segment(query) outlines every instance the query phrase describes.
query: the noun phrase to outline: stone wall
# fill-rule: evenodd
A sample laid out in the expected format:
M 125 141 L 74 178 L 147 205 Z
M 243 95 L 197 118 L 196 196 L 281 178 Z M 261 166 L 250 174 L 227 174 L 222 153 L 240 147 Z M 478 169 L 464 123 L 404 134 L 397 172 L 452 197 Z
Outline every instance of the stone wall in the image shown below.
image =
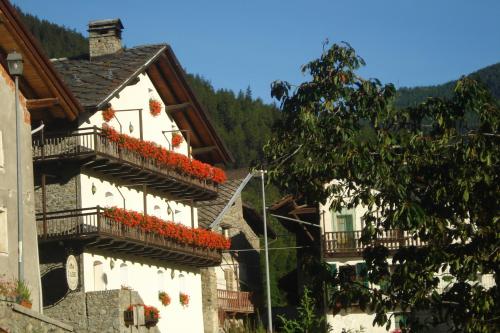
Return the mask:
M 73 328 L 69 325 L 65 324 L 41 314 L 16 304 L 3 302 L 0 301 L 0 332 L 19 333 L 54 333 L 73 332 Z
M 46 184 L 46 192 L 47 212 L 56 211 L 75 209 L 79 208 L 79 175 L 78 175 L 66 180 L 56 183 Z M 36 213 L 42 213 L 42 189 L 40 185 L 35 188 L 35 201 Z
M 201 270 L 202 290 L 203 310 L 204 332 L 207 333 L 218 333 L 218 309 L 217 286 L 217 280 L 215 270 L 214 268 L 206 268 Z
M 140 333 L 154 333 L 160 331 L 155 327 L 149 328 L 144 327 L 126 326 L 124 322 L 124 311 L 132 304 L 141 304 L 144 302 L 136 291 L 128 290 L 107 290 L 109 291 L 87 292 L 89 293 L 79 292 L 69 293 L 66 297 L 57 304 L 49 308 L 44 309 L 46 314 L 63 322 L 73 326 L 76 333 L 117 333 L 121 332 Z

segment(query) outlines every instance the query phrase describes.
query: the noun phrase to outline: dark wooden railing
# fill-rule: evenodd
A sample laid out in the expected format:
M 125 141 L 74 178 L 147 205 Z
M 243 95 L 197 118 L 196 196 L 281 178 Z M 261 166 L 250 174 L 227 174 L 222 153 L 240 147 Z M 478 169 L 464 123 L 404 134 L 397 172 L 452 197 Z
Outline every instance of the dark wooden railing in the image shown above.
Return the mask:
M 360 231 L 344 231 L 340 232 L 325 232 L 323 236 L 324 257 L 330 257 L 356 255 L 360 255 L 365 247 L 360 241 L 362 232 Z M 378 235 L 377 239 L 373 241 L 373 245 L 383 245 L 389 250 L 396 250 L 402 247 L 417 246 L 423 245 L 423 243 L 420 239 L 411 237 L 407 233 L 400 230 L 387 230 Z
M 42 136 L 35 137 L 32 142 L 34 162 L 67 159 L 83 159 L 90 156 L 94 156 L 113 163 L 123 164 L 130 173 L 122 171 L 113 173 L 106 168 L 106 163 L 95 162 L 95 166 L 88 162 L 87 167 L 97 171 L 120 177 L 128 177 L 150 171 L 151 187 L 172 188 L 182 193 L 181 186 L 175 186 L 174 182 L 187 188 L 186 195 L 199 196 L 198 200 L 208 200 L 217 196 L 217 184 L 210 180 L 203 180 L 184 174 L 166 166 L 160 165 L 153 160 L 143 158 L 139 153 L 122 148 L 115 142 L 110 141 L 103 133 L 102 129 L 95 127 L 82 128 L 72 132 L 56 133 L 46 133 Z M 164 177 L 167 183 L 153 181 L 159 177 Z M 116 165 L 108 169 L 116 170 Z
M 138 228 L 127 226 L 103 215 L 103 208 L 98 207 L 52 212 L 36 214 L 37 228 L 40 242 L 67 240 L 85 240 L 92 241 L 97 247 L 114 249 L 146 256 L 192 264 L 196 266 L 213 266 L 219 264 L 221 260 L 221 251 L 197 247 L 180 243 L 157 234 L 144 231 Z M 97 244 L 96 239 L 103 244 Z M 155 252 L 152 248 L 161 250 Z
M 218 296 L 218 309 L 226 312 L 237 313 L 254 313 L 254 305 L 252 301 L 252 293 L 249 292 L 233 291 L 219 289 L 217 290 Z

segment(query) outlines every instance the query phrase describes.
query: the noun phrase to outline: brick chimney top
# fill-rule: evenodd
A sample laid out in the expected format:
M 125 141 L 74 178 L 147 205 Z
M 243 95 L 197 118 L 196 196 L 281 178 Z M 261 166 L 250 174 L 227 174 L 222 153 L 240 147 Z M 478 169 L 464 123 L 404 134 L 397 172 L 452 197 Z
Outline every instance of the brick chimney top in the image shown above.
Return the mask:
M 88 25 L 90 58 L 116 53 L 122 49 L 121 33 L 124 28 L 120 19 L 107 19 L 103 20 L 98 20 L 90 21 Z

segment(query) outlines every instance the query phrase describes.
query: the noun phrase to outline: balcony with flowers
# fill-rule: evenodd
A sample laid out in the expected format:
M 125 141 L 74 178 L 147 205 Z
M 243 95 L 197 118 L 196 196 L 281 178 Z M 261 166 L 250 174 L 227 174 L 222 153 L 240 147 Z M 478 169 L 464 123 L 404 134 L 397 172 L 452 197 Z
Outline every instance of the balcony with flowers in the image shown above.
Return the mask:
M 122 252 L 132 255 L 153 259 L 164 260 L 197 267 L 208 267 L 220 264 L 222 250 L 230 248 L 230 241 L 222 235 L 205 229 L 187 227 L 181 224 L 163 220 L 155 216 L 151 216 L 138 212 L 115 207 L 109 208 L 98 207 L 52 212 L 37 214 L 37 226 L 40 244 L 51 242 L 72 241 L 88 248 L 98 248 L 115 252 Z
M 87 169 L 111 178 L 123 181 L 143 184 L 157 191 L 165 193 L 172 199 L 186 199 L 197 201 L 214 199 L 217 195 L 218 185 L 226 181 L 226 176 L 223 170 L 187 156 L 165 148 L 152 141 L 146 141 L 118 132 L 113 128 L 105 125 L 101 128 L 95 127 L 82 128 L 71 132 L 45 134 L 33 139 L 33 158 L 36 166 L 47 170 L 60 168 L 62 163 Z

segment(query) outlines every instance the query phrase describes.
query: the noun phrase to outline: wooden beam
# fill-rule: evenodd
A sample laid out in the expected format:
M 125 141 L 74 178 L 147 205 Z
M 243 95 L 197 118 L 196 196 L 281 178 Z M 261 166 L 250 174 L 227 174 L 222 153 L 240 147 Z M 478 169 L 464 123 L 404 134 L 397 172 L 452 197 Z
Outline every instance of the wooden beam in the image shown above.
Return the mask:
M 30 110 L 34 110 L 48 108 L 52 107 L 56 105 L 59 105 L 60 102 L 58 98 L 44 98 L 42 99 L 29 99 L 26 101 L 26 105 L 29 111 Z
M 192 153 L 194 155 L 201 154 L 205 153 L 210 152 L 217 149 L 218 148 L 214 145 L 210 146 L 196 148 L 193 148 Z
M 166 112 L 169 114 L 180 111 L 192 106 L 192 104 L 188 102 L 186 103 L 177 104 L 171 105 L 166 105 L 165 108 Z
M 317 213 L 317 209 L 314 207 L 298 207 L 288 213 L 292 215 L 308 214 L 312 214 Z

